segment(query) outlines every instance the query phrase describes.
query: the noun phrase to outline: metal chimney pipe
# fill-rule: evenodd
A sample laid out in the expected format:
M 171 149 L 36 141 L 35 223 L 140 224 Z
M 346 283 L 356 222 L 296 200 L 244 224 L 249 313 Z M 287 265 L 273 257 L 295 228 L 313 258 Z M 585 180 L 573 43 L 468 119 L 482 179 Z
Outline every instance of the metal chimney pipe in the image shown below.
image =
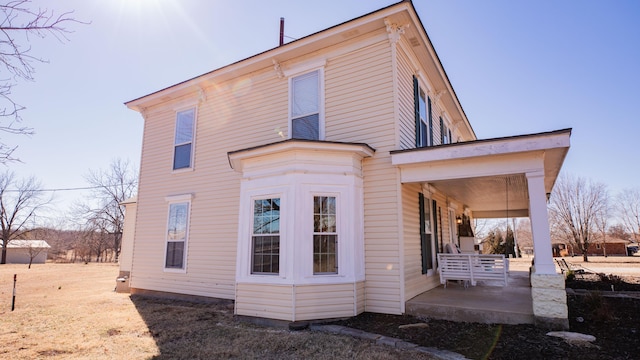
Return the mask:
M 284 43 L 284 19 L 282 16 L 280 19 L 280 31 L 279 42 L 279 46 L 282 46 Z

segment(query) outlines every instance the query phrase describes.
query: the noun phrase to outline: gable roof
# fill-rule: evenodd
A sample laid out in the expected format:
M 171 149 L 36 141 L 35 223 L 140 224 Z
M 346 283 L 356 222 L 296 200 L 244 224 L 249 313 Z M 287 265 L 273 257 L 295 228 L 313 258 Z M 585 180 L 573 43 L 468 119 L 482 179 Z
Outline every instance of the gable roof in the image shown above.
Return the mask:
M 27 240 L 16 239 L 12 240 L 8 243 L 7 248 L 50 248 L 51 246 L 44 240 Z M 0 240 L 0 244 L 3 244 L 2 240 Z
M 189 95 L 201 96 L 206 89 L 217 84 L 269 68 L 276 73 L 280 65 L 288 61 L 338 44 L 345 43 L 366 34 L 387 29 L 387 24 L 393 24 L 404 27 L 404 34 L 416 54 L 417 60 L 425 71 L 435 87 L 434 91 L 442 93 L 441 100 L 448 109 L 456 109 L 456 112 L 447 112 L 454 123 L 462 122 L 461 131 L 465 131 L 468 138 L 477 138 L 468 120 L 439 58 L 411 1 L 403 0 L 380 9 L 317 32 L 219 68 L 125 103 L 127 107 L 141 112 L 150 107 L 178 97 Z

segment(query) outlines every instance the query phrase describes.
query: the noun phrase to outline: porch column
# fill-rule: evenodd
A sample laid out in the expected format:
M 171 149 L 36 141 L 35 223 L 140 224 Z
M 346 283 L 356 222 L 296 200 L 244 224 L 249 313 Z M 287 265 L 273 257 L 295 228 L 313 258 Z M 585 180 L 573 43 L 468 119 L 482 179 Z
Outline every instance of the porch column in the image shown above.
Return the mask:
M 528 184 L 530 212 L 530 217 L 534 247 L 535 264 L 532 269 L 531 276 L 533 311 L 536 325 L 556 329 L 569 329 L 567 303 L 564 276 L 557 273 L 553 261 L 546 198 L 546 193 L 544 183 L 544 171 L 526 172 Z
M 535 261 L 535 272 L 538 274 L 557 274 L 553 260 L 546 198 L 546 193 L 544 183 L 544 171 L 534 172 L 526 173 L 528 185 L 530 212 L 530 219 L 532 231 Z

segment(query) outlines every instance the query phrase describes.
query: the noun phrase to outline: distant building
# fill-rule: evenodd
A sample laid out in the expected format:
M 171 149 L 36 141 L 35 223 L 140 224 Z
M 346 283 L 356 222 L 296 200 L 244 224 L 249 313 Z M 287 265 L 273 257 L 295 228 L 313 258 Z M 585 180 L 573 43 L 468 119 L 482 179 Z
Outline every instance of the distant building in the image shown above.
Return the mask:
M 43 264 L 46 262 L 48 251 L 51 247 L 45 240 L 16 240 L 9 241 L 7 248 L 7 254 L 6 263 L 11 264 L 29 264 L 32 258 L 31 264 Z
M 630 255 L 626 247 L 631 243 L 630 241 L 616 238 L 610 238 L 603 242 L 600 240 L 590 243 L 588 248 L 587 255 L 590 256 L 625 256 Z M 552 245 L 553 257 L 580 256 L 582 255 L 581 251 L 576 248 L 570 243 L 553 242 Z
M 616 238 L 612 238 L 605 241 L 606 242 L 598 241 L 590 244 L 588 248 L 588 255 L 591 256 L 605 255 L 610 256 L 624 256 L 628 255 L 627 250 L 627 246 L 631 241 Z

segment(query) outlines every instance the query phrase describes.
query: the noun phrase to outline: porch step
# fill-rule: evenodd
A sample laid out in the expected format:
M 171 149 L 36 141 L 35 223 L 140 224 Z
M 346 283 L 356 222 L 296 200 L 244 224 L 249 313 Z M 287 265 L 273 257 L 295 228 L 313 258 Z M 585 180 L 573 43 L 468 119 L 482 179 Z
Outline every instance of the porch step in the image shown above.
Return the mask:
M 514 276 L 509 278 L 509 285 L 505 287 L 499 286 L 489 286 L 485 284 L 466 288 L 461 284 L 450 281 L 446 289 L 442 286 L 431 290 L 417 296 L 406 303 L 405 312 L 413 316 L 461 322 L 494 323 L 507 324 L 534 324 L 531 290 L 528 286 L 528 277 Z

